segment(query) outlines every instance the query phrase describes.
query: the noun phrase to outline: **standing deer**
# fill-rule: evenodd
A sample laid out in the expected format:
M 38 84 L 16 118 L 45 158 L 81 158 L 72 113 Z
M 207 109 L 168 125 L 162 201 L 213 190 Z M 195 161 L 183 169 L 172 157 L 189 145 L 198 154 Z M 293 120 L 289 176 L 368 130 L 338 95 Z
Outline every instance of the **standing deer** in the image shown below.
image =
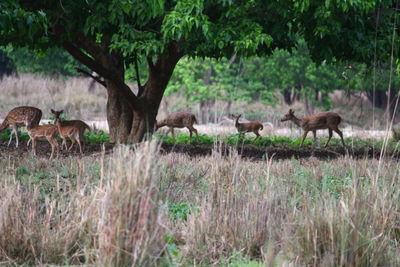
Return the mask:
M 90 130 L 90 128 L 87 124 L 82 121 L 78 120 L 65 121 L 61 122 L 60 117 L 60 116 L 63 112 L 63 110 L 59 111 L 54 111 L 52 108 L 51 111 L 55 116 L 55 124 L 62 139 L 62 150 L 64 147 L 69 151 L 71 150 L 75 143 L 78 143 L 81 155 L 83 153 L 81 143 L 84 139 L 83 135 L 86 128 Z M 66 140 L 68 137 L 71 141 L 71 145 L 68 149 L 67 145 L 67 141 Z
M 50 157 L 50 159 L 52 159 L 55 151 L 57 150 L 57 154 L 58 152 L 58 144 L 56 140 L 56 137 L 58 133 L 57 127 L 54 125 L 48 124 L 50 125 L 32 125 L 32 122 L 26 120 L 26 125 L 28 133 L 29 136 L 32 141 L 32 150 L 34 155 L 36 156 L 36 144 L 37 140 L 43 139 L 47 139 L 51 146 L 52 150 Z
M 36 107 L 26 106 L 21 106 L 13 109 L 9 112 L 4 120 L 0 126 L 0 132 L 6 129 L 11 126 L 12 130 L 8 144 L 8 147 L 11 142 L 13 134 L 16 136 L 16 148 L 19 144 L 18 133 L 18 126 L 26 126 L 28 122 L 32 127 L 39 125 L 42 115 L 42 111 Z M 29 144 L 29 139 L 28 144 Z
M 302 119 L 297 118 L 294 114 L 294 111 L 290 108 L 289 111 L 281 120 L 282 122 L 290 120 L 303 129 L 304 132 L 302 140 L 301 145 L 302 146 L 307 135 L 309 131 L 313 131 L 314 140 L 314 144 L 316 140 L 316 131 L 322 129 L 329 129 L 329 136 L 327 141 L 324 147 L 326 148 L 332 136 L 334 130 L 340 137 L 343 145 L 345 148 L 345 145 L 342 132 L 339 130 L 338 126 L 341 121 L 341 116 L 334 112 L 320 112 L 306 117 Z
M 190 134 L 190 138 L 192 138 L 192 132 L 195 132 L 197 141 L 198 139 L 198 132 L 193 126 L 194 123 L 198 123 L 195 115 L 191 113 L 185 112 L 177 112 L 169 114 L 165 119 L 164 119 L 156 123 L 156 130 L 164 126 L 170 127 L 167 133 L 172 132 L 172 135 L 174 139 L 175 137 L 174 132 L 174 128 L 182 128 L 186 127 L 189 130 Z
M 65 127 L 70 126 L 77 127 L 79 130 L 79 140 L 78 144 L 80 148 L 82 146 L 79 144 L 84 144 L 85 142 L 84 133 L 87 128 L 89 132 L 92 129 L 84 122 L 80 120 L 67 120 L 61 121 L 60 115 L 64 112 L 63 110 L 57 111 L 51 109 L 51 113 L 54 114 L 55 118 L 54 123 L 57 125 L 56 121 L 58 120 L 60 124 L 61 127 Z M 67 139 L 63 139 L 62 145 L 62 149 L 64 146 L 67 147 L 66 140 Z M 81 152 L 82 154 L 82 149 Z
M 260 136 L 259 131 L 262 130 L 263 130 L 263 126 L 261 122 L 259 121 L 255 121 L 243 123 L 239 123 L 239 119 L 241 116 L 241 114 L 237 115 L 234 115 L 232 114 L 233 119 L 235 119 L 235 126 L 241 136 L 248 132 L 253 132 L 256 136 L 256 137 L 253 142 L 255 142 Z

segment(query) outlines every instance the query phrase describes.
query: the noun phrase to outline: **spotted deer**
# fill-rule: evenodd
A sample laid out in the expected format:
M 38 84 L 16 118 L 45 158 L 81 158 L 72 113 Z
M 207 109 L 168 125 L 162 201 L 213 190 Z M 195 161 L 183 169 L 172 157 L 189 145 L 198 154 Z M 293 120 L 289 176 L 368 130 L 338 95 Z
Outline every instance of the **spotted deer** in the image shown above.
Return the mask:
M 192 133 L 193 131 L 196 135 L 196 139 L 198 140 L 198 132 L 193 126 L 194 123 L 198 123 L 195 115 L 191 113 L 185 112 L 177 112 L 169 114 L 166 118 L 156 123 L 156 130 L 164 126 L 170 127 L 169 128 L 168 132 L 167 130 L 167 136 L 170 131 L 172 134 L 173 138 L 175 138 L 174 132 L 174 128 L 182 128 L 186 127 L 189 131 L 190 135 L 190 138 L 192 138 Z
M 18 133 L 18 127 L 27 125 L 27 121 L 31 126 L 39 125 L 42 115 L 42 111 L 36 107 L 26 106 L 21 106 L 13 109 L 9 112 L 4 120 L 0 126 L 0 132 L 10 127 L 12 128 L 8 145 L 9 146 L 12 140 L 13 133 L 16 137 L 16 148 L 19 144 Z M 28 144 L 29 144 L 29 139 Z
M 239 123 L 239 119 L 241 116 L 241 114 L 237 115 L 231 114 L 232 118 L 235 119 L 235 126 L 241 136 L 248 132 L 253 132 L 256 136 L 256 137 L 253 142 L 255 142 L 260 136 L 259 131 L 262 130 L 263 130 L 263 126 L 261 122 L 259 121 L 255 121 L 243 123 Z
M 58 134 L 58 131 L 56 126 L 51 124 L 45 125 L 33 125 L 31 121 L 26 120 L 25 123 L 27 128 L 28 134 L 29 135 L 32 142 L 32 151 L 35 156 L 36 156 L 36 146 L 37 140 L 47 139 L 51 146 L 52 151 L 51 152 L 50 159 L 52 159 L 55 151 L 59 152 L 58 151 L 58 144 L 56 138 Z
M 58 120 L 62 128 L 65 127 L 72 127 L 70 126 L 77 127 L 79 130 L 79 140 L 78 144 L 80 148 L 82 144 L 83 146 L 85 142 L 84 134 L 85 130 L 91 131 L 91 128 L 84 122 L 80 120 L 67 120 L 61 121 L 60 115 L 64 112 L 63 110 L 57 111 L 51 109 L 51 113 L 54 114 L 55 118 L 54 123 L 57 125 L 56 121 Z M 64 146 L 67 147 L 66 140 L 67 139 L 63 139 L 62 145 L 62 149 Z M 82 153 L 82 149 L 81 148 L 81 153 Z
M 64 124 L 61 122 L 60 115 L 61 115 L 63 111 L 57 111 L 57 112 L 52 109 L 51 108 L 51 112 L 55 115 L 55 124 L 58 130 L 58 132 L 62 140 L 62 150 L 64 147 L 69 151 L 70 151 L 76 142 L 77 143 L 79 147 L 81 155 L 83 153 L 82 149 L 81 140 L 83 140 L 83 133 L 87 126 L 90 130 L 90 127 L 85 123 L 81 121 L 71 121 L 70 120 L 68 124 Z M 71 140 L 71 144 L 69 148 L 67 147 L 67 143 L 66 139 L 68 138 Z
M 342 120 L 339 114 L 332 112 L 320 112 L 306 117 L 302 119 L 297 118 L 294 114 L 294 111 L 290 108 L 289 111 L 281 120 L 282 122 L 290 120 L 303 129 L 304 133 L 303 134 L 301 145 L 302 146 L 307 135 L 309 131 L 313 131 L 314 141 L 315 144 L 316 140 L 316 131 L 322 129 L 329 129 L 329 136 L 327 141 L 324 147 L 326 148 L 331 138 L 334 130 L 340 137 L 343 145 L 345 148 L 345 145 L 342 132 L 339 130 L 338 126 Z

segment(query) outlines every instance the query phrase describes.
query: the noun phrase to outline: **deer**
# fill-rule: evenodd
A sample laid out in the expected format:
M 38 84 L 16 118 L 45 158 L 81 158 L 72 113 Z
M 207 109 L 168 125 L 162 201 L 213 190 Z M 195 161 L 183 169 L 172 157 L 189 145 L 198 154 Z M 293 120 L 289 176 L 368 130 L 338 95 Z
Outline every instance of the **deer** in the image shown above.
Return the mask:
M 35 157 L 36 155 L 36 144 L 37 140 L 43 139 L 47 139 L 51 146 L 52 152 L 51 150 L 50 161 L 53 157 L 53 156 L 56 149 L 58 154 L 58 144 L 56 138 L 58 134 L 58 130 L 56 126 L 51 124 L 47 125 L 33 125 L 31 121 L 27 120 L 25 122 L 30 139 L 32 142 L 32 151 Z
M 252 141 L 255 142 L 260 136 L 259 131 L 262 130 L 263 130 L 263 124 L 259 121 L 253 121 L 244 123 L 240 123 L 239 120 L 239 119 L 241 116 L 241 114 L 237 115 L 231 114 L 231 116 L 235 121 L 235 126 L 240 136 L 245 135 L 245 133 L 252 132 L 256 135 L 256 138 Z
M 300 146 L 302 146 L 307 135 L 309 131 L 313 131 L 314 141 L 315 144 L 316 140 L 316 130 L 327 129 L 329 130 L 329 136 L 327 141 L 324 147 L 325 148 L 327 147 L 331 139 L 334 130 L 340 137 L 343 145 L 345 148 L 345 145 L 342 132 L 339 130 L 338 126 L 342 120 L 339 114 L 332 112 L 320 112 L 306 117 L 302 119 L 297 118 L 294 114 L 294 111 L 290 108 L 289 111 L 280 121 L 290 121 L 294 122 L 298 126 L 302 128 L 304 132 L 303 134 L 302 141 Z
M 89 132 L 92 129 L 84 122 L 80 120 L 67 120 L 61 121 L 60 117 L 63 112 L 64 114 L 64 110 L 54 111 L 56 110 L 51 109 L 51 113 L 55 116 L 54 124 L 58 125 L 57 124 L 56 120 L 58 120 L 61 128 L 66 127 L 77 127 L 79 130 L 79 140 L 78 144 L 80 148 L 81 148 L 81 145 L 85 143 L 84 133 L 87 128 Z M 62 146 L 62 148 L 66 147 L 67 149 L 66 139 L 63 139 Z M 82 152 L 82 148 L 81 150 L 81 154 Z
M 198 140 L 198 132 L 193 126 L 193 124 L 198 122 L 197 121 L 196 117 L 193 113 L 185 112 L 176 112 L 174 113 L 170 113 L 167 117 L 162 120 L 158 122 L 156 122 L 156 131 L 160 128 L 166 126 L 170 128 L 167 132 L 167 136 L 170 131 L 172 134 L 173 138 L 175 138 L 174 132 L 174 128 L 182 128 L 186 127 L 189 131 L 191 139 L 193 131 L 196 135 L 196 139 Z
M 9 146 L 12 140 L 13 134 L 16 136 L 16 147 L 20 146 L 19 145 L 18 132 L 18 126 L 26 126 L 28 122 L 32 127 L 39 125 L 42 115 L 42 111 L 36 107 L 26 106 L 21 106 L 13 109 L 9 112 L 4 120 L 0 126 L 0 132 L 1 132 L 11 126 L 12 130 L 11 132 L 9 141 L 7 146 Z M 29 146 L 29 144 L 30 140 L 27 142 Z
M 80 151 L 80 153 L 83 154 L 81 143 L 81 140 L 83 140 L 83 134 L 84 130 L 88 127 L 84 122 L 80 121 L 80 123 L 75 123 L 77 124 L 71 123 L 71 125 L 64 125 L 62 124 L 59 116 L 64 111 L 61 111 L 57 112 L 51 109 L 51 112 L 56 115 L 55 121 L 55 125 L 62 140 L 62 144 L 61 146 L 63 150 L 64 146 L 66 150 L 70 151 L 76 142 L 78 144 Z M 69 148 L 67 147 L 67 143 L 66 139 L 68 138 L 71 140 L 71 144 Z M 84 126 L 86 127 L 81 127 L 83 122 L 83 124 L 87 126 Z M 69 121 L 72 122 L 77 122 L 75 121 Z

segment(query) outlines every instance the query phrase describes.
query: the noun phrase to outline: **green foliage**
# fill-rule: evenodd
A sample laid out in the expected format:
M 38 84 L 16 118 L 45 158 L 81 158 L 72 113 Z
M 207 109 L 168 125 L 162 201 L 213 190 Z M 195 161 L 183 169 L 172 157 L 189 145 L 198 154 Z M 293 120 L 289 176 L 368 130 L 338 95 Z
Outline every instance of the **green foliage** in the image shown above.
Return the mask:
M 109 133 L 102 130 L 95 130 L 88 132 L 87 130 L 85 133 L 85 138 L 87 142 L 96 143 L 108 143 L 110 139 L 109 137 Z
M 6 47 L 7 54 L 12 60 L 15 64 L 18 72 L 33 73 L 48 75 L 73 76 L 77 76 L 78 74 L 76 70 L 77 67 L 84 68 L 83 65 L 80 64 L 74 59 L 65 51 L 57 48 L 49 49 L 45 52 L 32 50 L 27 47 L 15 48 L 11 46 Z
M 190 204 L 186 202 L 175 203 L 171 202 L 169 203 L 168 204 L 168 212 L 171 219 L 175 222 L 179 220 L 187 221 L 188 217 L 188 215 L 192 213 L 194 211 L 194 207 Z

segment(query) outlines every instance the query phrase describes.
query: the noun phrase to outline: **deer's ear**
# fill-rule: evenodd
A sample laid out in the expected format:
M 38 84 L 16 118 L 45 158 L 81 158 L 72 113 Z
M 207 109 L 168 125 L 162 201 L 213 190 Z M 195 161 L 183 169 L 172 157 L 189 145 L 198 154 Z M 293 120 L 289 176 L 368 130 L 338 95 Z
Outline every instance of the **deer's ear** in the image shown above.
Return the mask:
M 51 113 L 55 114 L 54 113 L 56 112 L 52 109 L 51 108 Z
M 294 114 L 294 111 L 291 109 L 289 109 L 289 114 Z

